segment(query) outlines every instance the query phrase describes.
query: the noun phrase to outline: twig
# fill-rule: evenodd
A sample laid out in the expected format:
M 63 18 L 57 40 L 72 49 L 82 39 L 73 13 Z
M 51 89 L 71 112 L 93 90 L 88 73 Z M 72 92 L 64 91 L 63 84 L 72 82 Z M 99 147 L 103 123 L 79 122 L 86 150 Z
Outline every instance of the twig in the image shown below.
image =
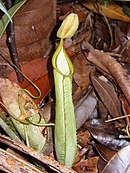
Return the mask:
M 50 158 L 50 157 L 37 152 L 32 149 L 32 148 L 27 146 L 22 143 L 18 142 L 15 141 L 10 138 L 0 134 L 0 142 L 1 142 L 21 152 L 27 154 L 25 155 L 29 155 L 38 160 L 45 165 L 46 165 L 51 169 L 57 172 L 58 173 L 77 173 L 73 170 L 68 168 L 64 165 L 62 165 L 58 162 L 52 158 Z
M 12 61 L 18 68 L 19 69 L 21 70 L 20 66 L 19 61 L 17 50 L 15 39 L 14 24 L 13 22 L 9 22 L 9 23 L 6 29 L 6 33 L 7 39 L 6 41 L 9 51 Z M 5 3 L 7 9 L 10 9 L 13 5 L 13 0 L 7 0 Z M 23 81 L 23 77 L 16 69 L 15 71 L 19 82 L 22 83 Z
M 24 172 L 39 173 L 47 173 L 46 171 L 42 171 L 37 168 L 36 166 L 25 160 L 24 159 L 17 156 L 13 153 L 10 153 L 4 150 L 0 149 L 0 165 L 1 169 L 5 171 L 10 173 L 13 172 L 22 172 L 26 171 Z M 11 158 L 9 159 L 13 161 L 9 161 L 8 162 L 8 158 Z
M 121 119 L 125 118 L 130 117 L 130 114 L 128 115 L 123 116 L 110 119 L 105 121 L 106 123 L 109 122 Z

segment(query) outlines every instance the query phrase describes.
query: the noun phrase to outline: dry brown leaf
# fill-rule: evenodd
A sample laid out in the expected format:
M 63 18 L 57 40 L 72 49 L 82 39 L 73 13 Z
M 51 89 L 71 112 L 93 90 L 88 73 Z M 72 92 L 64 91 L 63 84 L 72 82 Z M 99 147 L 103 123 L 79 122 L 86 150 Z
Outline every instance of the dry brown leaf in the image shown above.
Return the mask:
M 86 18 L 86 12 L 83 8 L 82 9 L 80 5 L 76 4 L 75 4 L 73 8 L 74 12 L 77 13 L 77 14 L 79 18 L 79 22 L 83 22 Z
M 51 63 L 48 59 L 48 57 L 43 57 L 45 58 L 38 58 L 28 62 L 28 61 L 21 63 L 21 68 L 23 73 L 31 79 L 39 88 L 42 92 L 42 96 L 38 99 L 35 99 L 35 103 L 39 103 L 43 97 L 45 97 L 48 93 L 52 87 L 53 85 L 53 81 L 51 73 L 50 74 L 51 68 Z M 4 74 L 2 74 L 11 80 L 17 83 L 17 77 L 13 69 L 8 66 L 7 67 L 4 71 Z M 36 95 L 37 93 L 37 92 L 33 86 L 26 80 L 24 78 L 24 81 L 21 85 L 19 82 L 19 84 L 22 88 L 26 88 L 28 90 L 33 94 Z M 49 69 L 48 71 L 47 69 L 47 65 Z M 37 65 L 37 69 L 36 67 Z
M 88 159 L 81 161 L 73 166 L 75 170 L 79 173 L 97 173 L 98 172 L 97 168 L 97 164 L 99 157 L 97 156 L 93 157 L 92 157 Z
M 96 58 L 100 63 L 100 65 L 101 63 L 103 67 L 104 66 L 111 75 L 112 76 L 113 76 L 117 83 L 120 87 L 126 98 L 129 104 L 130 104 L 130 83 L 129 76 L 126 72 L 121 64 L 116 61 L 116 59 L 106 53 L 99 51 L 93 48 L 88 42 L 84 42 L 84 44 L 85 48 L 86 48 L 90 51 L 87 57 L 88 60 L 92 62 L 98 66 L 98 65 L 95 60 Z
M 110 172 L 117 173 L 129 173 L 130 171 L 130 153 L 129 155 L 130 151 L 130 145 L 128 146 L 127 146 L 119 151 L 117 154 L 115 154 L 107 164 L 103 170 L 102 173 L 112 173 Z
M 93 142 L 93 145 L 96 149 L 99 154 L 100 157 L 106 162 L 108 162 L 113 156 L 113 155 L 117 154 L 115 153 L 117 152 L 109 148 L 104 145 L 97 143 Z
M 90 78 L 89 80 L 90 73 L 94 71 L 94 68 L 91 66 L 89 66 L 88 62 L 82 54 L 78 55 L 74 60 L 73 63 L 75 71 L 74 74 L 74 79 L 78 86 L 82 88 L 83 89 L 87 88 L 90 84 Z
M 128 115 L 130 114 L 130 106 L 127 101 L 125 97 L 123 96 L 125 95 L 120 95 L 120 99 L 122 104 L 124 113 Z
M 78 130 L 88 119 L 91 119 L 97 116 L 97 113 L 96 115 L 92 112 L 96 112 L 95 111 L 97 103 L 97 99 L 91 92 L 88 96 L 88 92 L 86 95 L 79 100 L 78 101 L 78 105 L 75 110 L 76 120 L 76 126 Z
M 97 104 L 98 109 L 98 113 L 100 118 L 104 120 L 106 120 L 108 115 L 108 111 L 102 102 L 103 101 L 98 100 L 98 106 Z
M 107 17 L 113 19 L 119 20 L 127 22 L 130 22 L 130 17 L 125 14 L 122 10 L 122 8 L 115 3 L 113 2 L 109 2 L 105 8 L 104 4 L 101 4 L 102 10 L 103 8 L 104 13 L 106 16 Z M 94 2 L 88 1 L 90 2 L 82 3 L 82 4 L 89 9 L 95 11 L 93 12 L 99 13 L 99 10 L 95 2 Z
M 101 144 L 104 145 L 109 148 L 113 150 L 118 151 L 122 148 L 126 147 L 126 146 L 130 145 L 130 143 L 129 139 L 127 139 L 123 138 L 125 136 L 126 136 L 126 133 L 121 130 L 120 130 L 116 128 L 112 125 L 108 123 L 108 124 L 104 122 L 100 119 L 93 119 L 88 121 L 84 124 L 84 126 L 83 127 L 88 129 L 91 134 L 96 141 Z M 120 138 L 121 135 L 122 137 L 122 138 Z
M 85 130 L 85 131 L 81 129 L 81 130 L 78 131 L 77 138 L 77 142 L 81 147 L 86 148 L 91 141 L 92 141 L 92 137 L 88 130 Z
M 118 99 L 113 87 L 109 84 L 101 79 L 100 79 L 97 77 L 92 76 L 91 79 L 94 86 L 98 94 L 104 105 L 105 105 L 109 112 L 113 117 L 117 117 L 121 116 L 121 105 L 119 99 Z

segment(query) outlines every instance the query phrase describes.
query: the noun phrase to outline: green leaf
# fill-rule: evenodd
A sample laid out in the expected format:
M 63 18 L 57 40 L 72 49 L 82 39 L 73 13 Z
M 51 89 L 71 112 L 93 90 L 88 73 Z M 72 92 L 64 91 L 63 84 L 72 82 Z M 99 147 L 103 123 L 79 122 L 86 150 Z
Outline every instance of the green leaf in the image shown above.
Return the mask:
M 123 12 L 129 16 L 130 16 L 130 10 L 126 9 L 123 9 Z
M 13 139 L 19 142 L 21 142 L 20 138 L 17 136 L 17 134 L 16 129 L 15 131 L 13 126 L 12 128 L 12 123 L 10 117 L 8 121 L 8 119 L 5 115 L 4 116 L 1 110 L 0 111 L 0 127 Z
M 4 14 L 2 18 L 0 20 L 0 37 L 1 39 L 2 35 L 4 32 L 10 20 L 8 16 L 5 14 Z M 16 4 L 11 8 L 8 10 L 8 14 L 10 15 L 11 19 L 14 15 L 19 9 L 27 0 L 21 0 L 20 2 Z
M 7 10 L 2 1 L 0 1 L 0 7 L 1 11 L 3 11 L 7 16 L 12 23 L 12 20 Z
M 104 6 L 106 7 L 109 0 L 104 0 Z
M 22 1 L 20 0 L 15 0 L 15 1 L 14 5 Z

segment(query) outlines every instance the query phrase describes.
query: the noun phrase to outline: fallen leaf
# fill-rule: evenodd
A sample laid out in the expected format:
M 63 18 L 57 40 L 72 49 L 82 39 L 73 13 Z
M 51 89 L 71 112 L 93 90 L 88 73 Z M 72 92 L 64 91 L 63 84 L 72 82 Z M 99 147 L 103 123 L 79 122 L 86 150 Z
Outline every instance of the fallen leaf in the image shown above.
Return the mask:
M 79 22 L 82 22 L 86 20 L 86 10 L 83 9 L 82 6 L 81 6 L 77 4 L 76 3 L 74 7 L 72 7 L 75 13 L 77 13 L 77 14 L 79 18 Z
M 108 111 L 102 102 L 103 101 L 98 100 L 98 106 L 97 104 L 98 109 L 98 112 L 99 116 L 102 120 L 106 120 L 108 116 Z
M 96 149 L 100 157 L 106 162 L 108 162 L 111 158 L 112 156 L 116 154 L 116 151 L 113 150 L 101 144 L 93 142 L 92 144 Z
M 126 72 L 122 65 L 118 62 L 117 61 L 116 59 L 106 53 L 99 51 L 94 49 L 92 45 L 87 42 L 84 42 L 85 49 L 86 47 L 90 52 L 88 54 L 87 59 L 92 62 L 98 66 L 102 64 L 103 65 L 99 67 L 104 67 L 103 71 L 105 71 L 109 74 L 111 74 L 111 76 L 115 79 L 117 83 L 120 87 L 126 98 L 129 103 L 130 103 L 130 85 L 129 76 Z M 99 64 L 97 63 L 100 62 Z
M 74 69 L 75 69 L 74 74 L 74 79 L 78 86 L 79 86 L 83 89 L 88 87 L 90 84 L 90 73 L 94 72 L 94 68 L 91 66 L 90 66 L 88 62 L 82 54 L 81 54 L 77 56 L 76 57 L 73 61 Z
M 95 96 L 91 94 L 87 95 L 89 94 L 87 94 L 83 97 L 79 99 L 77 103 L 78 105 L 75 110 L 76 120 L 76 126 L 78 130 L 88 119 L 90 119 L 94 118 L 93 112 L 95 111 L 97 103 L 97 100 Z M 96 118 L 96 115 L 95 116 Z
M 95 15 L 95 19 L 94 28 L 95 32 L 94 45 L 96 46 L 94 46 L 96 49 L 101 50 L 107 51 L 109 50 L 110 40 L 110 36 L 108 28 L 106 24 L 107 23 L 101 22 L 103 21 L 103 17 L 98 15 Z M 105 33 L 105 38 L 104 36 Z
M 88 130 L 85 129 L 85 131 L 83 130 L 79 130 L 77 134 L 77 143 L 82 147 L 86 148 L 88 146 L 88 142 L 89 144 L 92 140 L 91 134 L 90 134 Z
M 126 133 L 113 127 L 112 125 L 105 123 L 104 124 L 101 120 L 97 119 L 93 119 L 88 121 L 84 124 L 84 126 L 83 127 L 88 129 L 91 134 L 95 140 L 99 142 L 100 144 L 104 145 L 113 150 L 118 151 L 122 148 L 126 146 L 130 145 L 130 143 L 129 139 L 124 139 L 120 138 L 120 135 L 125 136 L 126 136 Z
M 107 164 L 103 170 L 102 173 L 129 173 L 130 171 L 130 153 L 129 155 L 130 151 L 130 145 L 125 147 L 115 154 Z
M 107 163 L 102 159 L 100 158 L 102 157 L 100 157 L 97 164 L 98 172 L 99 173 L 101 173 L 104 168 L 105 167 Z
M 101 6 L 105 15 L 106 15 L 106 17 L 114 19 L 123 21 L 128 22 L 130 22 L 130 17 L 128 16 L 122 11 L 123 9 L 115 3 L 114 2 L 110 2 L 106 5 L 108 6 L 104 6 L 103 2 L 101 5 Z M 99 13 L 99 10 L 95 2 L 90 1 L 88 2 L 82 3 L 85 7 L 89 9 L 95 11 L 93 12 Z
M 42 93 L 42 95 L 39 99 L 35 99 L 35 103 L 39 103 L 41 100 L 43 98 L 48 94 L 51 89 L 53 85 L 53 78 L 50 71 L 51 71 L 51 67 L 50 62 L 48 58 L 48 57 L 44 58 L 38 58 L 28 62 L 21 63 L 21 68 L 23 73 L 28 77 L 38 86 Z M 31 92 L 32 94 L 37 95 L 37 91 L 35 89 L 28 81 L 24 79 L 24 81 L 21 85 L 19 82 L 19 85 L 23 88 L 25 88 Z M 15 73 L 14 70 L 10 69 L 7 69 L 7 72 L 5 69 L 5 74 L 3 74 L 11 80 L 17 83 L 17 78 Z M 47 68 L 48 65 L 49 71 Z M 36 67 L 37 65 L 37 69 Z
M 100 79 L 97 77 L 93 76 L 91 77 L 92 83 L 98 94 L 103 103 L 108 110 L 112 117 L 118 117 L 122 115 L 121 112 L 121 105 L 119 100 L 115 92 L 113 87 L 109 84 L 101 79 Z
M 130 114 L 130 106 L 127 101 L 125 97 L 123 96 L 125 95 L 120 95 L 120 100 L 121 100 L 124 113 L 128 115 Z M 129 117 L 128 116 L 128 118 L 129 118 Z
M 98 172 L 97 167 L 97 162 L 99 158 L 98 156 L 94 156 L 96 157 L 92 157 L 88 159 L 82 161 L 74 165 L 73 168 L 79 173 L 97 173 Z

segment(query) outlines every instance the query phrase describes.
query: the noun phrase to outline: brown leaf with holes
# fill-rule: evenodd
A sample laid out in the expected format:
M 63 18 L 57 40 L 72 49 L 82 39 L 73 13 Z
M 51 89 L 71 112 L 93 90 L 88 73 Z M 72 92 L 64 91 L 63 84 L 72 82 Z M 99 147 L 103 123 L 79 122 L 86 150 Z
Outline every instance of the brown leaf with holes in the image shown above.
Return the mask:
M 27 142 L 27 138 L 29 142 L 29 146 L 30 146 L 39 152 L 44 150 L 44 147 L 47 141 L 47 137 L 42 134 L 43 131 L 46 131 L 47 135 L 49 132 L 48 133 L 49 128 L 45 128 L 44 126 L 40 127 L 37 126 L 32 124 L 26 120 L 28 118 L 32 116 L 32 121 L 34 122 L 45 123 L 44 116 L 43 118 L 42 116 L 40 120 L 40 116 L 39 110 L 37 106 L 34 102 L 30 95 L 22 89 L 19 85 L 14 82 L 4 78 L 0 78 L 0 96 L 7 110 L 11 117 L 11 121 L 12 120 L 15 127 L 18 132 L 23 140 Z M 27 125 L 23 124 L 26 123 Z M 22 124 L 21 122 L 22 120 Z

